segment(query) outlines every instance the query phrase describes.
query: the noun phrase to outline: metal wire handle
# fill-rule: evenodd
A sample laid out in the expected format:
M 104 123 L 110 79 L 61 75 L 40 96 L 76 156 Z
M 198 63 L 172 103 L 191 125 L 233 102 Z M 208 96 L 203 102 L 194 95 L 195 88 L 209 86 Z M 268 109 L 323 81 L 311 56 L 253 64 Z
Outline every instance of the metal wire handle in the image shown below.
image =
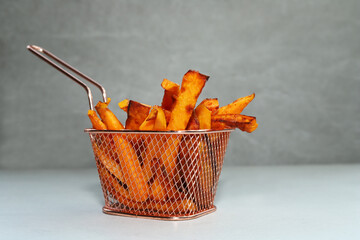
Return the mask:
M 98 87 L 102 93 L 102 96 L 105 103 L 107 101 L 106 92 L 105 88 L 100 84 L 94 80 L 73 67 L 50 52 L 46 50 L 45 49 L 35 45 L 29 45 L 28 44 L 27 49 L 34 54 L 61 72 L 77 83 L 84 88 L 87 93 L 88 96 L 89 106 L 91 110 L 94 110 L 93 101 L 93 97 L 91 91 L 91 89 L 83 82 L 72 74 L 67 71 L 63 68 L 48 58 L 46 56 L 50 57 L 58 63 L 75 73 L 91 83 Z

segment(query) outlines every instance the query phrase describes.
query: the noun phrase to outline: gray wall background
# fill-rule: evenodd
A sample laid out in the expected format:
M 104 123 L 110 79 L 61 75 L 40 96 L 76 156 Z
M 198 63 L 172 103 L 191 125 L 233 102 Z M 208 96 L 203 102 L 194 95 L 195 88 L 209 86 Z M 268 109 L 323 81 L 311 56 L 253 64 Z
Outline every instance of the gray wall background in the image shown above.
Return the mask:
M 259 128 L 252 134 L 237 131 L 232 134 L 226 158 L 225 165 L 354 163 L 360 160 L 360 1 L 353 0 L 345 1 L 324 0 L 284 1 L 120 1 L 21 0 L 17 1 L 1 0 L 0 5 L 0 101 L 1 119 L 0 142 L 0 169 L 31 168 L 72 168 L 95 167 L 88 137 L 82 130 L 91 126 L 86 114 L 88 107 L 85 92 L 81 88 L 27 51 L 26 44 L 35 44 L 46 48 L 104 85 L 113 101 L 111 107 L 122 120 L 126 117 L 117 107 L 117 101 L 128 98 L 151 104 L 160 104 L 162 96 L 161 82 L 164 77 L 179 83 L 187 69 L 194 69 L 211 76 L 200 98 L 218 97 L 222 105 L 255 92 L 256 98 L 243 113 L 258 117 Z M 100 100 L 100 94 L 94 89 L 96 100 Z

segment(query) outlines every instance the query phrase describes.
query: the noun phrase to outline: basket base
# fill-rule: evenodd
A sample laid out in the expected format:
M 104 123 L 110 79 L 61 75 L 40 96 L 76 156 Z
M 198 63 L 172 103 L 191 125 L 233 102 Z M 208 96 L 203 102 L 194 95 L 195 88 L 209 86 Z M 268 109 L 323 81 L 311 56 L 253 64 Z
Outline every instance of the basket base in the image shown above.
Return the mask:
M 138 215 L 132 214 L 115 211 L 111 209 L 104 206 L 102 210 L 106 214 L 121 216 L 138 218 L 151 219 L 167 221 L 178 221 L 195 219 L 206 215 L 212 213 L 216 211 L 216 207 L 214 206 L 211 208 L 198 213 L 192 215 L 176 216 L 168 216 L 170 217 L 162 216 L 156 216 Z

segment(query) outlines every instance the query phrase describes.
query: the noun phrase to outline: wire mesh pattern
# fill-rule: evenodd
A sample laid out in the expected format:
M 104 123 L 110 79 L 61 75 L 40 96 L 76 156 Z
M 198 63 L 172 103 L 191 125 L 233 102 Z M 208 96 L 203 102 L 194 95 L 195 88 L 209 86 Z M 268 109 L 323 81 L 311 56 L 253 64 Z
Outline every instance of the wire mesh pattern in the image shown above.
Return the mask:
M 89 133 L 94 153 L 105 201 L 104 212 L 112 214 L 139 216 L 173 220 L 190 219 L 215 209 L 214 200 L 228 140 L 232 130 L 212 131 L 149 132 L 103 131 L 85 130 Z

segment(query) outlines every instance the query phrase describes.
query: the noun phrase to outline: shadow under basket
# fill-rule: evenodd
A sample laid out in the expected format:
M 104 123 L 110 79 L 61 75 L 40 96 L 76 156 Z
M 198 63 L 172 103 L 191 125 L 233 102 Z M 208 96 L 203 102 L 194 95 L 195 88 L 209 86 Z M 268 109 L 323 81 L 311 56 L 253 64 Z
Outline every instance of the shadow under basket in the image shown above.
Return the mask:
M 208 130 L 165 132 L 143 131 L 101 131 L 90 129 L 85 129 L 89 134 L 94 153 L 105 201 L 103 212 L 108 214 L 166 220 L 182 220 L 193 219 L 215 211 L 214 200 L 229 137 L 233 129 L 213 131 Z

